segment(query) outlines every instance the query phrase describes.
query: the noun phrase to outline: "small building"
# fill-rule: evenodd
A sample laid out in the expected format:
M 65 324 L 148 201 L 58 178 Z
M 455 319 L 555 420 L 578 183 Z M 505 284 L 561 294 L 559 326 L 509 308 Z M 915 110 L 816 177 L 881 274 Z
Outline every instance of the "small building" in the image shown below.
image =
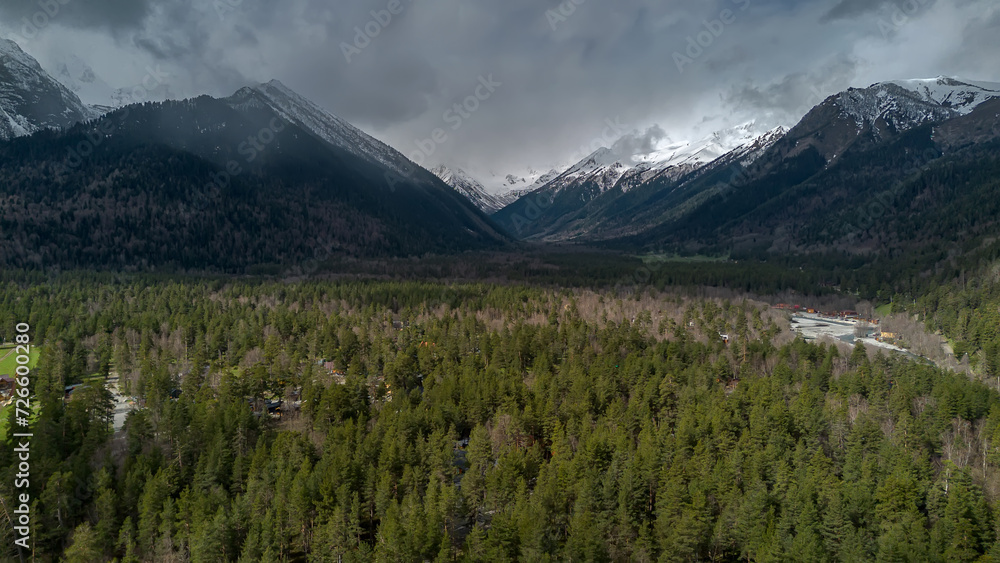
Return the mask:
M 334 382 L 341 385 L 346 384 L 346 373 L 336 368 L 336 364 L 333 362 L 324 362 L 322 365 L 324 369 Z
M 282 408 L 283 401 L 279 399 L 277 400 L 270 400 L 265 403 L 267 413 L 273 416 L 280 416 Z
M 15 389 L 15 379 L 5 374 L 0 377 L 0 400 L 5 400 L 8 398 L 13 396 Z

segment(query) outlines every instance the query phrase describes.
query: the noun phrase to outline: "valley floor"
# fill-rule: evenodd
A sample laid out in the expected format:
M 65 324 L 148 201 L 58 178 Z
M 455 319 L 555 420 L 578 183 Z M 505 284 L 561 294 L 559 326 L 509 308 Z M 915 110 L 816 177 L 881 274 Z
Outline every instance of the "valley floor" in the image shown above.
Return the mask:
M 806 313 L 795 313 L 791 319 L 791 327 L 794 332 L 807 340 L 822 340 L 826 337 L 852 345 L 859 341 L 866 345 L 899 353 L 912 359 L 922 359 L 918 355 L 905 348 L 877 340 L 873 336 L 860 337 L 855 336 L 856 323 L 848 321 L 836 320 L 825 317 L 818 314 Z

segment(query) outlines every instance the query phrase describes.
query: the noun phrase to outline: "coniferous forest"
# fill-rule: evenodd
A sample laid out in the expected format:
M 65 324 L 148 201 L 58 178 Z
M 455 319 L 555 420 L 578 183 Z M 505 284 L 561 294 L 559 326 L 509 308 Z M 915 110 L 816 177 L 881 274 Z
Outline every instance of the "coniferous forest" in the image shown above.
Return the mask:
M 997 0 L 872 3 L 850 0 L 773 5 L 763 2 L 399 2 L 100 2 L 0 2 L 0 46 L 0 563 L 845 562 L 979 563 L 1000 560 L 1000 69 Z
M 34 561 L 195 561 L 978 561 L 1000 556 L 997 501 L 1000 496 L 1000 396 L 987 378 L 970 377 L 901 358 L 793 338 L 782 315 L 762 303 L 640 288 L 629 293 L 483 284 L 444 285 L 416 282 L 307 281 L 292 283 L 247 280 L 68 274 L 7 276 L 0 291 L 0 323 L 9 342 L 14 324 L 27 321 L 40 354 L 32 376 L 34 411 L 31 469 Z M 17 444 L 7 439 L 0 450 L 4 507 L 10 518 Z M 109 377 L 136 403 L 116 433 Z M 3 560 L 18 561 L 9 527 L 4 526 Z M 944 315 L 938 322 L 951 328 L 957 321 Z

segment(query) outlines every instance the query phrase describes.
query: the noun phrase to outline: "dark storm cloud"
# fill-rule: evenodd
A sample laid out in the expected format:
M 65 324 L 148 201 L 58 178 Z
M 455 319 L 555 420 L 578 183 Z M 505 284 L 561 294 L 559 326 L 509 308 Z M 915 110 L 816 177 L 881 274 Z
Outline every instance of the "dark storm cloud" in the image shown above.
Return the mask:
M 822 21 L 833 21 L 843 19 L 850 19 L 862 15 L 875 13 L 884 2 L 869 0 L 840 0 L 832 9 L 823 16 Z
M 84 0 L 0 0 L 0 18 L 8 22 L 14 22 L 19 26 L 45 27 L 50 21 L 57 22 L 62 25 L 91 28 L 101 28 L 116 31 L 134 28 L 142 24 L 150 12 L 156 0 L 102 0 L 97 2 Z
M 725 104 L 751 115 L 771 116 L 773 121 L 789 123 L 802 116 L 832 93 L 841 91 L 851 86 L 852 79 L 857 73 L 857 61 L 847 58 L 834 60 L 813 71 L 791 73 L 769 83 L 763 84 L 751 81 L 732 86 L 722 97 Z
M 655 125 L 644 131 L 625 135 L 615 143 L 611 148 L 618 153 L 624 155 L 644 154 L 652 152 L 661 141 L 670 140 L 669 135 L 659 125 Z
M 882 3 L 851 0 L 683 0 L 668 3 L 655 0 L 506 0 L 365 0 L 352 2 L 328 0 L 120 0 L 101 2 L 48 0 L 60 6 L 49 27 L 25 42 L 27 51 L 56 59 L 60 50 L 102 58 L 101 74 L 109 83 L 134 84 L 148 64 L 160 64 L 171 76 L 170 91 L 177 95 L 228 95 L 246 83 L 277 79 L 409 154 L 438 127 L 449 134 L 427 160 L 500 171 L 552 165 L 601 137 L 610 119 L 629 131 L 660 131 L 676 142 L 752 118 L 789 124 L 822 98 L 848 86 L 864 86 L 880 80 L 953 74 L 997 81 L 997 16 L 995 0 L 890 0 Z M 481 78 L 490 77 L 501 85 L 456 127 L 448 112 L 473 94 Z M 10 33 L 14 22 L 39 10 L 39 3 L 0 1 L 1 22 Z M 919 8 L 907 14 L 907 1 Z

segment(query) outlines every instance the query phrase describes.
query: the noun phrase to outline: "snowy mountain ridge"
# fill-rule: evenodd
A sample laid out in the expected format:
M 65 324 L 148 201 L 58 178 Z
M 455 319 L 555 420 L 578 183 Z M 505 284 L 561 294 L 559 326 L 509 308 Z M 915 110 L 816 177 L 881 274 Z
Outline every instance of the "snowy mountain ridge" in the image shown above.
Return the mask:
M 258 104 L 268 107 L 289 123 L 293 123 L 312 133 L 324 141 L 363 159 L 376 162 L 405 177 L 409 177 L 415 169 L 415 165 L 393 148 L 370 136 L 354 126 L 293 91 L 276 79 L 266 83 L 243 88 L 225 100 L 236 109 L 244 109 Z
M 785 133 L 785 128 L 781 127 L 762 132 L 756 122 L 751 121 L 732 128 L 715 132 L 695 142 L 673 142 L 665 136 L 651 146 L 645 142 L 636 143 L 639 137 L 648 137 L 648 133 L 632 132 L 622 137 L 609 148 L 601 148 L 573 166 L 544 186 L 546 191 L 556 194 L 570 186 L 585 182 L 595 186 L 602 193 L 618 185 L 623 178 L 629 179 L 621 185 L 624 192 L 660 175 L 675 177 L 697 169 L 735 151 L 745 151 L 740 160 L 746 160 L 758 156 Z M 635 151 L 637 146 L 647 150 Z
M 530 169 L 504 175 L 491 171 L 476 176 L 479 182 L 488 192 L 501 199 L 512 201 L 521 195 L 531 192 L 552 180 L 559 175 L 560 171 L 555 168 L 543 173 L 529 168 Z
M 76 123 L 97 117 L 98 113 L 89 108 L 72 92 L 43 70 L 37 61 L 25 52 L 13 41 L 0 38 L 0 141 L 26 135 L 48 128 L 64 128 Z
M 834 101 L 845 117 L 853 118 L 860 129 L 867 123 L 875 124 L 882 120 L 898 132 L 910 129 L 925 123 L 945 120 L 970 113 L 980 104 L 990 99 L 1000 97 L 1000 84 L 984 82 L 975 83 L 944 77 L 931 79 L 900 80 L 878 83 L 863 89 L 852 88 L 835 96 Z
M 970 113 L 980 104 L 992 98 L 1000 97 L 1000 83 L 974 81 L 966 81 L 945 77 L 939 77 L 931 79 L 898 80 L 888 82 L 918 94 L 926 101 L 931 102 L 954 109 L 963 115 Z
M 480 209 L 489 215 L 503 208 L 508 203 L 501 198 L 489 193 L 483 185 L 470 175 L 460 168 L 451 168 L 441 165 L 431 170 L 433 174 L 467 198 Z

